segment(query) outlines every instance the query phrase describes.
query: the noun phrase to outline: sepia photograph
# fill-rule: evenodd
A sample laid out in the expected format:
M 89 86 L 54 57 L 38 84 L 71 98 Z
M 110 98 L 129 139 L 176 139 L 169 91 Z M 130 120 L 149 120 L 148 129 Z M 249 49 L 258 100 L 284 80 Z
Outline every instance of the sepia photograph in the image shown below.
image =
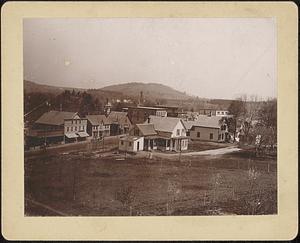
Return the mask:
M 24 134 L 24 216 L 207 216 L 230 215 L 277 215 L 277 127 L 276 24 L 274 18 L 24 18 L 23 23 Z
M 12 2 L 4 3 L 1 12 L 1 97 L 2 118 L 1 171 L 1 233 L 6 240 L 84 240 L 160 240 L 221 240 L 230 241 L 277 240 L 290 241 L 298 235 L 298 72 L 298 7 L 292 2 L 124 2 L 101 1 L 97 2 Z

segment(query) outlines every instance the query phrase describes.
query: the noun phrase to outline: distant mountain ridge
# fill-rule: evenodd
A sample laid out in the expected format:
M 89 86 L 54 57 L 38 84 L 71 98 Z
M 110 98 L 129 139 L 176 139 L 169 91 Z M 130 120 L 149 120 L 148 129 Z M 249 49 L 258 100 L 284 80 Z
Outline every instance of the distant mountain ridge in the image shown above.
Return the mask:
M 107 91 L 111 91 L 123 93 L 124 95 L 133 97 L 137 97 L 139 96 L 141 91 L 143 92 L 143 96 L 147 99 L 172 99 L 185 100 L 190 98 L 192 97 L 188 95 L 183 92 L 178 91 L 168 86 L 162 84 L 154 83 L 153 83 L 152 83 L 130 82 L 132 83 L 128 83 L 112 85 L 101 88 L 100 90 Z
M 66 87 L 61 87 L 39 84 L 28 80 L 24 80 L 24 89 L 26 93 L 38 92 L 42 93 L 46 93 L 59 94 L 65 90 L 84 91 L 98 97 L 102 96 L 106 98 L 111 98 L 110 96 L 116 97 L 118 96 L 121 98 L 127 97 L 127 98 L 131 97 L 135 98 L 139 97 L 141 90 L 145 99 L 165 99 L 186 100 L 192 97 L 182 92 L 178 91 L 168 86 L 162 84 L 154 83 L 144 83 L 136 82 L 121 84 L 112 85 L 97 89 L 85 89 Z
M 24 81 L 24 89 L 26 93 L 30 93 L 37 92 L 44 93 L 59 94 L 65 90 L 72 90 L 74 89 L 76 91 L 84 91 L 85 89 L 76 88 L 66 87 L 51 86 L 49 85 L 39 84 L 31 81 L 25 80 Z

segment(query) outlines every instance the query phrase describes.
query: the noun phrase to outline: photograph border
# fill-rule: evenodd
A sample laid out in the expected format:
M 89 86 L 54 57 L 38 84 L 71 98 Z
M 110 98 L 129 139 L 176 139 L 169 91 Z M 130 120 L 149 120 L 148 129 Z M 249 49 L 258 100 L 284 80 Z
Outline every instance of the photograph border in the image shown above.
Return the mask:
M 7 2 L 2 6 L 1 13 L 2 116 L 2 233 L 5 238 L 11 240 L 195 240 L 199 239 L 204 240 L 289 240 L 295 238 L 298 232 L 298 123 L 297 81 L 298 75 L 297 67 L 298 63 L 298 8 L 294 2 Z M 119 18 L 129 18 L 229 18 L 275 18 L 277 25 L 277 56 L 278 124 L 278 215 L 244 216 L 178 216 L 98 217 L 29 217 L 24 215 L 24 174 L 23 113 L 23 18 Z

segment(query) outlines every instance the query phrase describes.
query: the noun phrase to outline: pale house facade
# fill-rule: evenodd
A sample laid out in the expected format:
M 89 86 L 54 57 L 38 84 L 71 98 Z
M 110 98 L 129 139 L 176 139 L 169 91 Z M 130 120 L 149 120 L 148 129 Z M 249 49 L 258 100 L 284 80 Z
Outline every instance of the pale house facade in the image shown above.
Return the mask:
M 87 132 L 87 119 L 83 118 L 80 118 L 78 114 L 77 113 L 74 117 L 66 119 L 64 119 L 64 126 L 65 142 L 84 141 L 89 135 Z

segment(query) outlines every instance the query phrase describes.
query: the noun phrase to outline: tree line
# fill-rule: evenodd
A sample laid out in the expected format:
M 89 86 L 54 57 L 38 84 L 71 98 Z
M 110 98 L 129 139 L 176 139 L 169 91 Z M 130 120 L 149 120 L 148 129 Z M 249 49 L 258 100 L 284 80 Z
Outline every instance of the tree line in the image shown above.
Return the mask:
M 243 96 L 233 101 L 232 101 L 228 109 L 230 114 L 234 116 L 227 119 L 228 129 L 233 135 L 235 140 L 238 134 L 239 138 L 239 142 L 243 144 L 250 145 L 254 145 L 258 151 L 264 148 L 274 148 L 277 143 L 277 98 L 270 99 L 263 101 L 254 96 L 251 97 Z

